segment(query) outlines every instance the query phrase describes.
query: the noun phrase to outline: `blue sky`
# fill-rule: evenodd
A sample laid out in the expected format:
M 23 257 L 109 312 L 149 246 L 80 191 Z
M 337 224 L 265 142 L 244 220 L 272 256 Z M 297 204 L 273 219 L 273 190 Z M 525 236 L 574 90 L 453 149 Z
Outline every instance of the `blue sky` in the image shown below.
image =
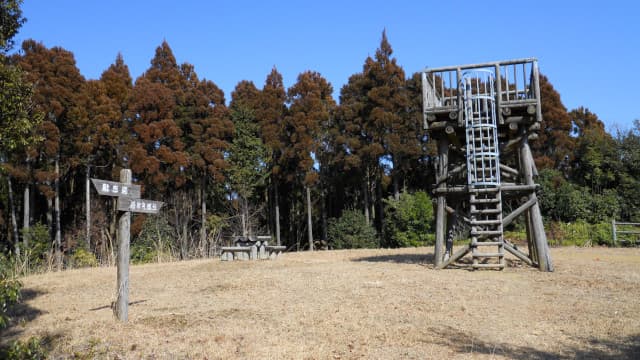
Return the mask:
M 425 68 L 528 57 L 538 57 L 541 72 L 548 76 L 568 109 L 586 106 L 604 121 L 609 131 L 630 129 L 634 119 L 640 119 L 640 73 L 637 69 L 640 57 L 640 4 L 633 0 L 585 1 L 462 1 L 458 0 L 422 1 L 280 1 L 164 1 L 109 0 L 105 1 L 70 0 L 47 1 L 25 0 L 22 11 L 28 20 L 17 37 L 18 42 L 28 38 L 43 42 L 47 47 L 60 46 L 74 53 L 79 69 L 86 78 L 97 79 L 121 52 L 134 80 L 146 70 L 157 46 L 164 40 L 169 43 L 178 61 L 193 63 L 199 76 L 213 81 L 224 90 L 228 102 L 232 90 L 240 80 L 252 80 L 260 89 L 274 64 L 282 74 L 287 87 L 294 83 L 298 74 L 306 70 L 318 71 L 332 83 L 336 98 L 349 76 L 361 70 L 366 57 L 374 54 L 385 28 L 395 56 L 408 75 Z

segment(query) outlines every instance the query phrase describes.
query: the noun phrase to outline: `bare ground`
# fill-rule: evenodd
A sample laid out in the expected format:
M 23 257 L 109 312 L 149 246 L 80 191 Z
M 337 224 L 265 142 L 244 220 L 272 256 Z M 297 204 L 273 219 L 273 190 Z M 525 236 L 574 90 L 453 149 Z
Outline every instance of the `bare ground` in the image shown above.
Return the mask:
M 274 261 L 222 262 L 214 259 L 131 267 L 129 322 L 123 325 L 115 320 L 109 307 L 115 296 L 116 268 L 99 268 L 38 275 L 23 279 L 25 302 L 13 313 L 18 321 L 2 334 L 2 342 L 36 336 L 43 338 L 51 356 L 60 358 L 191 359 L 237 358 L 260 359 L 506 359 L 636 359 L 640 358 L 640 249 L 560 248 L 551 250 L 557 270 L 553 273 L 543 273 L 531 268 L 519 266 L 515 259 L 505 271 L 432 270 L 430 249 L 418 249 L 332 251 L 308 253 L 288 253 Z

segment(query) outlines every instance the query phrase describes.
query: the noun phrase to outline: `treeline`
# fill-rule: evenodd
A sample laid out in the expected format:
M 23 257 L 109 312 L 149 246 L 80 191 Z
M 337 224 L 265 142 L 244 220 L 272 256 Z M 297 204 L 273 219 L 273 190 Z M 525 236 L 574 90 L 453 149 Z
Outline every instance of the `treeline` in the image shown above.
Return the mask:
M 134 215 L 132 253 L 134 260 L 146 261 L 168 257 L 185 259 L 213 255 L 219 245 L 234 235 L 272 235 L 274 240 L 294 250 L 328 247 L 418 245 L 427 242 L 432 210 L 428 194 L 433 183 L 433 145 L 422 125 L 421 86 L 418 73 L 407 76 L 395 58 L 384 31 L 378 48 L 340 90 L 339 103 L 332 97 L 333 87 L 319 72 L 303 71 L 288 90 L 275 66 L 260 85 L 242 79 L 228 99 L 213 81 L 198 77 L 194 64 L 178 64 L 168 43 L 163 42 L 156 50 L 148 69 L 134 81 L 121 54 L 96 80 L 86 80 L 76 66 L 72 51 L 58 47 L 48 48 L 34 39 L 23 42 L 20 53 L 3 57 L 2 131 L 0 199 L 0 250 L 41 266 L 57 267 L 112 262 L 117 231 L 115 201 L 90 190 L 89 178 L 117 180 L 121 168 L 131 168 L 135 183 L 142 185 L 144 198 L 166 202 L 160 216 Z M 597 116 L 584 107 L 567 111 L 547 77 L 541 76 L 543 123 L 533 152 L 541 175 L 543 211 L 548 220 L 601 222 L 612 219 L 640 220 L 640 123 L 636 120 L 634 128 L 611 136 Z M 19 111 L 9 111 L 12 95 L 5 89 L 15 89 L 22 99 Z M 345 243 L 344 234 L 362 227 L 352 243 Z

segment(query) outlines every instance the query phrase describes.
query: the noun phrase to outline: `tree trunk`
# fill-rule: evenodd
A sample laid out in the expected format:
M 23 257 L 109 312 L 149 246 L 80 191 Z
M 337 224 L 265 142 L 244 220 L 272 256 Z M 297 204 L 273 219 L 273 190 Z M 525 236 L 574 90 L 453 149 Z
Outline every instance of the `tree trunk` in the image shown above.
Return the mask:
M 382 181 L 382 168 L 378 168 L 378 173 L 376 177 L 376 206 L 378 214 L 378 225 L 379 227 L 378 232 L 380 239 L 380 243 L 381 245 L 384 237 L 384 219 L 383 204 Z
M 86 166 L 85 189 L 85 198 L 86 228 L 86 232 L 85 239 L 88 251 L 90 251 L 91 247 L 91 225 L 90 192 L 90 166 L 88 165 Z
M 280 212 L 279 203 L 278 188 L 278 184 L 274 177 L 274 193 L 275 215 L 275 220 L 276 236 L 276 240 L 277 246 L 281 246 L 280 224 Z
M 16 257 L 20 258 L 20 243 L 16 217 L 15 205 L 12 187 L 11 175 L 7 175 L 8 192 L 11 217 L 12 230 L 13 238 L 15 246 L 15 253 Z
M 313 251 L 314 250 L 313 241 L 312 222 L 311 205 L 311 200 L 310 187 L 306 185 L 306 189 L 307 211 L 307 219 L 308 235 L 309 247 L 309 251 Z
M 321 205 L 321 211 L 322 233 L 322 240 L 326 242 L 327 240 L 328 229 L 327 220 L 327 212 L 326 195 L 327 194 L 323 193 Z M 328 245 L 326 249 L 328 250 Z
M 56 158 L 55 163 L 55 180 L 54 184 L 55 198 L 54 208 L 55 218 L 55 222 L 56 226 L 55 231 L 55 252 L 56 266 L 58 271 L 62 271 L 62 255 L 61 236 L 60 195 L 60 187 L 59 180 L 60 176 L 59 165 L 59 160 L 60 159 Z
M 397 202 L 400 198 L 400 194 L 399 185 L 398 175 L 397 172 L 394 172 L 393 177 L 392 175 L 393 183 L 394 198 Z
M 23 198 L 23 234 L 29 230 L 30 226 L 30 186 L 28 182 L 25 186 Z M 28 250 L 29 246 L 28 240 L 28 236 L 23 236 L 23 246 L 26 252 Z
M 244 197 L 240 196 L 240 204 L 241 220 L 242 232 L 242 236 L 246 239 L 248 235 L 247 226 L 247 222 L 248 220 L 246 216 L 246 201 Z
M 365 176 L 365 181 L 363 185 L 364 205 L 364 213 L 367 225 L 370 225 L 370 215 L 369 211 L 370 207 L 369 192 L 369 172 L 367 169 Z
M 207 218 L 206 195 L 206 178 L 203 178 L 201 192 L 201 218 L 200 241 L 200 246 L 204 249 L 206 249 L 207 237 Z M 203 251 L 203 254 L 208 257 L 208 251 Z

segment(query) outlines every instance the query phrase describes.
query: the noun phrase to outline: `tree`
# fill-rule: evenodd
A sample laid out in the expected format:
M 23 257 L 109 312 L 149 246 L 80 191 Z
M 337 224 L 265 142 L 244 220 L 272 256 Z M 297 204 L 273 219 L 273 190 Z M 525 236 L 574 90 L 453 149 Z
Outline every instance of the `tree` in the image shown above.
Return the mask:
M 21 4 L 22 6 L 22 0 L 0 0 L 0 53 L 4 54 L 13 47 L 14 43 L 13 39 L 18 32 L 20 28 L 27 20 L 22 15 Z
M 33 99 L 38 108 L 44 115 L 44 120 L 38 129 L 44 140 L 44 146 L 38 146 L 37 153 L 38 163 L 34 164 L 37 168 L 35 175 L 42 193 L 47 197 L 50 212 L 48 224 L 52 224 L 55 218 L 55 233 L 54 238 L 57 268 L 61 270 L 62 262 L 62 237 L 60 187 L 60 179 L 68 173 L 73 173 L 77 164 L 65 161 L 72 156 L 66 156 L 74 153 L 73 142 L 73 125 L 82 113 L 78 108 L 80 94 L 82 94 L 85 81 L 76 66 L 74 57 L 72 53 L 59 47 L 48 49 L 42 44 L 32 40 L 26 40 L 22 45 L 23 55 L 17 59 L 20 66 L 25 72 L 27 81 L 36 84 Z
M 341 89 L 340 106 L 336 115 L 337 129 L 334 136 L 337 147 L 342 150 L 339 160 L 347 171 L 352 170 L 359 172 L 358 178 L 362 179 L 362 198 L 365 217 L 369 221 L 371 210 L 371 190 L 375 187 L 377 202 L 377 226 L 382 232 L 382 215 L 383 184 L 387 181 L 386 176 L 390 171 L 394 184 L 394 192 L 399 191 L 399 180 L 403 172 L 407 172 L 409 164 L 416 159 L 421 150 L 421 146 L 414 119 L 406 113 L 410 103 L 406 88 L 404 71 L 391 56 L 393 52 L 386 36 L 386 31 L 383 31 L 380 47 L 376 51 L 375 58 L 368 57 L 365 61 L 362 73 L 353 74 L 346 85 Z
M 595 114 L 591 113 L 588 109 L 581 107 L 570 112 L 570 117 L 574 126 L 575 141 L 576 145 L 574 155 L 574 160 L 572 164 L 572 179 L 577 183 L 583 186 L 588 186 L 594 194 L 602 194 L 603 189 L 614 188 L 616 184 L 616 175 L 620 170 L 620 166 L 617 145 L 612 136 L 605 131 L 604 125 Z
M 543 118 L 539 135 L 539 139 L 531 144 L 534 159 L 538 168 L 558 168 L 572 160 L 574 145 L 574 140 L 571 136 L 572 127 L 572 123 L 566 108 L 562 103 L 560 95 L 554 88 L 546 76 L 540 74 L 541 109 Z
M 317 181 L 318 175 L 314 168 L 315 162 L 315 156 L 319 148 L 319 138 L 322 127 L 327 125 L 336 102 L 332 98 L 333 88 L 329 82 L 316 72 L 306 71 L 299 75 L 297 81 L 288 91 L 288 98 L 290 103 L 289 114 L 285 119 L 285 131 L 288 141 L 282 152 L 282 162 L 288 171 L 286 177 L 289 182 L 294 182 L 305 187 L 307 203 L 307 226 L 309 246 L 310 251 L 313 251 L 313 243 L 310 190 Z
M 242 102 L 236 101 L 231 109 L 235 132 L 233 140 L 228 153 L 228 161 L 230 165 L 228 169 L 228 178 L 232 190 L 237 194 L 240 205 L 242 229 L 243 236 L 248 236 L 250 232 L 249 200 L 255 195 L 258 188 L 263 185 L 268 174 L 266 168 L 268 152 L 259 135 L 259 126 L 252 111 L 245 106 Z
M 129 144 L 128 150 L 131 168 L 135 176 L 141 177 L 150 188 L 150 192 L 162 194 L 168 187 L 177 188 L 181 187 L 186 181 L 184 170 L 188 163 L 188 157 L 184 151 L 184 144 L 181 138 L 182 132 L 179 126 L 175 123 L 174 114 L 176 106 L 176 97 L 172 88 L 177 88 L 179 79 L 179 70 L 168 44 L 164 43 L 156 49 L 156 55 L 152 60 L 150 69 L 137 79 L 132 94 L 128 116 L 131 120 L 134 140 Z
M 260 124 L 260 131 L 262 139 L 270 154 L 268 165 L 271 176 L 271 186 L 273 194 L 274 224 L 277 245 L 281 245 L 280 216 L 280 204 L 279 187 L 282 179 L 280 167 L 279 163 L 282 155 L 283 145 L 283 121 L 287 111 L 286 104 L 286 94 L 282 76 L 274 66 L 266 79 L 262 91 L 259 93 L 258 102 L 255 107 L 256 116 Z

